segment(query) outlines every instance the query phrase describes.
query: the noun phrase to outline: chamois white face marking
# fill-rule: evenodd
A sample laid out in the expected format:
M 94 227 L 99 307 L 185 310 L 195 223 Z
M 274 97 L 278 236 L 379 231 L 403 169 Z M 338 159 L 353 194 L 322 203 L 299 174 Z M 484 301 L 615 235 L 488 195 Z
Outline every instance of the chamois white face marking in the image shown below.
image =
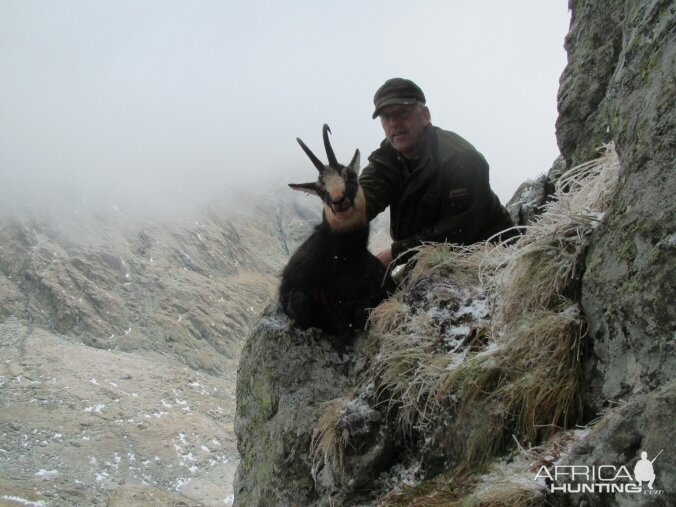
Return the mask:
M 360 155 L 357 149 L 348 167 L 338 164 L 328 141 L 328 126 L 324 124 L 324 140 L 331 165 L 323 165 L 301 140 L 297 139 L 299 143 L 320 173 L 316 183 L 290 184 L 293 189 L 317 195 L 324 201 L 324 217 L 333 230 L 346 230 L 362 225 L 366 222 L 364 197 L 358 182 L 359 165 Z
M 325 179 L 328 200 L 325 197 L 325 215 L 329 223 L 334 230 L 346 230 L 366 223 L 365 210 L 365 202 L 363 193 L 358 183 L 359 156 L 357 151 L 349 167 L 341 167 L 339 171 L 331 170 Z
M 351 204 L 345 200 L 350 198 L 346 194 L 346 182 L 341 175 L 332 169 L 328 169 L 323 177 L 326 195 L 325 200 L 328 205 L 333 208 L 334 212 L 339 213 L 345 207 L 340 205 L 341 203 L 346 205 Z

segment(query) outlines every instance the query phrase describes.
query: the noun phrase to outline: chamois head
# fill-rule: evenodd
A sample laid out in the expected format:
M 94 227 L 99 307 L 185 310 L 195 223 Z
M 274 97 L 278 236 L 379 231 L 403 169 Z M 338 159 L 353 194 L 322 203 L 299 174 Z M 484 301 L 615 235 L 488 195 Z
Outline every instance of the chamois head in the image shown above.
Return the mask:
M 329 163 L 325 166 L 298 137 L 297 141 L 319 171 L 319 176 L 316 182 L 300 184 L 288 184 L 292 189 L 301 191 L 319 196 L 323 200 L 325 219 L 333 230 L 346 230 L 362 225 L 366 223 L 365 206 L 364 196 L 358 182 L 359 165 L 360 161 L 359 150 L 357 149 L 349 165 L 345 166 L 338 163 L 329 141 L 330 126 L 323 124 L 323 140 Z

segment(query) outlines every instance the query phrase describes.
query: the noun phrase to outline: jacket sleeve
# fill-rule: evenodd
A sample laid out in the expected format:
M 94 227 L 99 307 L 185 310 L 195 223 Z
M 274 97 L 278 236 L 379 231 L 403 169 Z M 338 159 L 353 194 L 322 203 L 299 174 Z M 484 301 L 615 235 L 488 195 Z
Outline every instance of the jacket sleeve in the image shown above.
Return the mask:
M 479 152 L 466 151 L 441 164 L 440 170 L 445 171 L 444 186 L 440 203 L 440 217 L 438 221 L 426 227 L 414 236 L 392 243 L 392 253 L 395 258 L 402 253 L 427 241 L 466 244 L 474 242 L 480 234 L 482 225 L 492 205 L 492 194 L 489 183 L 488 170 L 488 164 Z
M 397 194 L 397 179 L 394 171 L 390 170 L 386 167 L 369 163 L 362 171 L 359 179 L 359 183 L 363 191 L 365 199 L 367 220 L 370 221 L 389 206 Z

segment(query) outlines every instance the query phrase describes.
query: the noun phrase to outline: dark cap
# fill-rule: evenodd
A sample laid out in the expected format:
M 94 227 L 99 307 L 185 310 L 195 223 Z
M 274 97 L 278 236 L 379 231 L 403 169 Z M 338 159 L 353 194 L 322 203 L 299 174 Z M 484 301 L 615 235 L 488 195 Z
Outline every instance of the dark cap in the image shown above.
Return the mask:
M 392 105 L 409 105 L 418 102 L 425 104 L 426 100 L 423 91 L 415 83 L 410 80 L 401 78 L 393 78 L 386 81 L 376 92 L 374 96 L 374 100 L 375 110 L 372 117 L 374 119 L 379 115 L 382 108 Z

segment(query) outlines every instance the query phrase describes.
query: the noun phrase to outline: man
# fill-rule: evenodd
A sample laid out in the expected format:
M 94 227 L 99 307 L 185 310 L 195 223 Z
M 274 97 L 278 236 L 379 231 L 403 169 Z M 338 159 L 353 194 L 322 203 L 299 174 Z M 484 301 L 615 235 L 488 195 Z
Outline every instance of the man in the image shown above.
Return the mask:
M 647 452 L 643 451 L 641 454 L 641 459 L 635 464 L 634 471 L 634 475 L 639 487 L 642 487 L 642 482 L 647 481 L 649 489 L 653 489 L 653 484 L 655 480 L 656 476 L 654 472 L 653 463 L 657 457 L 661 452 L 652 460 L 648 460 Z
M 365 195 L 367 219 L 371 220 L 390 205 L 392 246 L 376 255 L 386 265 L 406 251 L 427 241 L 469 244 L 483 241 L 513 225 L 508 213 L 490 187 L 488 165 L 484 158 L 472 145 L 456 134 L 433 126 L 423 91 L 409 79 L 394 78 L 385 82 L 375 93 L 373 118 L 379 117 L 386 137 L 378 149 L 369 156 L 369 164 L 362 172 L 360 183 Z M 399 258 L 399 263 L 407 260 L 405 255 Z

